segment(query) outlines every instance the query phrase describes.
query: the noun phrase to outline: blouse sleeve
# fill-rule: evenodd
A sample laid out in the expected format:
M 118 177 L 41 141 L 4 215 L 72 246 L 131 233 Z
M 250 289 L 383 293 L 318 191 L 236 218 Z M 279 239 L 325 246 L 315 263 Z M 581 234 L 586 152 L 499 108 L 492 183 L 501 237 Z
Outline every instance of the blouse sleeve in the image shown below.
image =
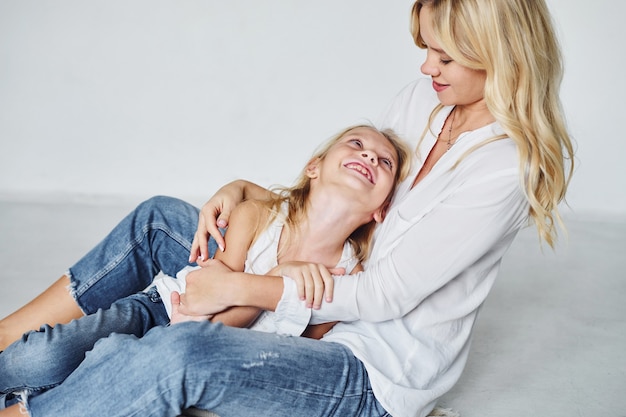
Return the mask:
M 508 168 L 483 176 L 479 175 L 464 184 L 419 219 L 402 220 L 403 224 L 396 224 L 388 227 L 406 227 L 398 239 L 382 239 L 376 241 L 376 245 L 387 245 L 388 250 L 385 255 L 367 264 L 364 272 L 351 276 L 336 277 L 333 303 L 324 303 L 321 309 L 311 311 L 313 324 L 337 320 L 344 321 L 362 320 L 376 322 L 399 318 L 415 308 L 427 297 L 466 271 L 500 244 L 508 234 L 516 232 L 525 220 L 528 209 L 524 195 L 519 184 L 518 168 Z M 284 297 L 284 305 L 293 305 L 300 300 L 290 297 Z M 292 281 L 285 279 L 285 286 L 294 286 Z M 290 288 L 285 294 L 294 291 Z M 469 294 L 472 288 L 466 288 Z

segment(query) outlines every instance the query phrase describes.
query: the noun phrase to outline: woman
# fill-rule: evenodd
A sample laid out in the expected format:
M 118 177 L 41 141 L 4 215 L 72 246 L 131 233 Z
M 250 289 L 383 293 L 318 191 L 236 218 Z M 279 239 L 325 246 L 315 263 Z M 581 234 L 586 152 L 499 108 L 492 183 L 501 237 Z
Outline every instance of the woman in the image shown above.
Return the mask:
M 393 101 L 383 123 L 417 146 L 418 163 L 412 175 L 400 185 L 383 224 L 376 233 L 371 256 L 363 273 L 335 280 L 333 301 L 315 309 L 306 308 L 298 299 L 296 284 L 288 278 L 241 276 L 218 264 L 189 281 L 182 308 L 186 313 L 211 314 L 232 306 L 242 305 L 312 316 L 312 322 L 341 320 L 321 341 L 279 337 L 201 323 L 188 323 L 153 330 L 140 340 L 124 336 L 111 337 L 98 344 L 79 368 L 62 385 L 34 398 L 27 407 L 32 416 L 97 414 L 97 409 L 108 415 L 174 415 L 189 406 L 213 410 L 222 415 L 305 415 L 424 416 L 458 379 L 467 359 L 471 331 L 478 310 L 492 286 L 501 260 L 517 232 L 531 220 L 546 243 L 553 244 L 559 219 L 557 205 L 564 197 L 572 167 L 573 151 L 559 104 L 558 89 L 562 73 L 560 52 L 544 0 L 418 0 L 413 7 L 413 34 L 417 45 L 428 51 L 421 71 L 432 80 L 419 80 L 409 86 Z M 247 197 L 265 191 L 240 181 L 220 192 L 205 210 L 209 213 L 232 207 L 238 194 Z M 159 365 L 157 358 L 174 350 L 179 353 L 177 362 Z M 199 230 L 194 248 L 203 247 L 205 231 Z M 0 416 L 19 415 L 16 407 L 0 412 Z M 210 216 L 199 227 L 215 222 Z

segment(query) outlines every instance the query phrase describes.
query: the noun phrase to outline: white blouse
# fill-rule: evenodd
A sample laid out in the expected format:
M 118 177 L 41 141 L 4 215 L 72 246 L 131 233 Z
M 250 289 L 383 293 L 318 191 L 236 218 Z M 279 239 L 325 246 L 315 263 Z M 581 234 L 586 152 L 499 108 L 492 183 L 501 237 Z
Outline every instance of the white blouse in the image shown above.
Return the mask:
M 438 399 L 458 381 L 468 356 L 471 332 L 479 309 L 491 289 L 503 256 L 520 228 L 527 224 L 529 207 L 521 185 L 520 167 L 515 143 L 508 138 L 489 143 L 465 155 L 470 148 L 503 132 L 497 122 L 479 129 L 462 134 L 451 149 L 441 157 L 429 174 L 412 189 L 411 185 L 423 162 L 419 159 L 414 165 L 412 175 L 400 185 L 385 220 L 377 229 L 371 256 L 362 273 L 335 278 L 334 302 L 324 304 L 320 310 L 307 309 L 297 296 L 294 282 L 285 276 L 285 290 L 275 313 L 282 319 L 303 322 L 319 323 L 341 320 L 322 340 L 345 344 L 366 366 L 376 398 L 393 417 L 426 416 Z M 439 102 L 429 79 L 420 79 L 408 85 L 394 100 L 379 126 L 391 128 L 416 147 L 433 109 Z M 448 106 L 437 114 L 418 152 L 425 159 L 452 108 Z M 461 158 L 458 167 L 452 167 Z

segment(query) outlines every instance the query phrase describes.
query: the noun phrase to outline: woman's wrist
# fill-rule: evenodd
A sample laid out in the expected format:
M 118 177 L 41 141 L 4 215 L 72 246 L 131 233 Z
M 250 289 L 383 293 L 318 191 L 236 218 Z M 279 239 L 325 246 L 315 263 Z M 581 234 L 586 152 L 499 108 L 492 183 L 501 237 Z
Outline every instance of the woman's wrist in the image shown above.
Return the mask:
M 247 274 L 242 272 L 235 272 L 229 281 L 229 303 L 233 306 L 245 306 L 254 307 L 270 311 L 274 311 L 282 296 L 284 286 L 282 277 Z

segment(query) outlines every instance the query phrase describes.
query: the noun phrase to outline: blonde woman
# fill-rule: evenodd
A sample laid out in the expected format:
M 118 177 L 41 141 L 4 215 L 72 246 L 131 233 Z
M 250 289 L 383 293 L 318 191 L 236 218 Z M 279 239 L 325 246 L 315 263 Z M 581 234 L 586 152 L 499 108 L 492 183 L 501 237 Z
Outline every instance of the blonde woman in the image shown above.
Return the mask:
M 213 314 L 233 306 L 254 306 L 319 322 L 340 321 L 321 341 L 250 334 L 248 330 L 221 328 L 205 323 L 187 323 L 150 332 L 139 345 L 129 338 L 111 338 L 96 347 L 89 358 L 61 386 L 33 399 L 29 407 L 32 416 L 93 414 L 94 408 L 112 416 L 175 414 L 189 406 L 215 411 L 222 416 L 378 416 L 411 417 L 427 415 L 438 399 L 456 383 L 466 363 L 475 318 L 495 280 L 502 257 L 520 229 L 532 222 L 546 243 L 553 245 L 560 220 L 557 205 L 563 200 L 572 170 L 573 147 L 567 132 L 558 96 L 562 72 L 561 55 L 548 10 L 544 0 L 417 0 L 412 11 L 412 30 L 417 45 L 428 53 L 421 69 L 426 77 L 408 85 L 393 102 L 380 125 L 390 127 L 416 147 L 417 163 L 411 175 L 399 186 L 384 221 L 376 231 L 372 251 L 364 272 L 331 280 L 241 276 L 216 262 L 188 285 L 181 309 L 185 314 Z M 224 247 L 224 241 L 215 233 L 216 225 L 227 220 L 238 201 L 265 195 L 267 190 L 240 180 L 222 189 L 203 208 L 191 255 L 205 257 L 208 232 Z M 155 367 L 156 357 L 173 349 L 185 352 L 176 363 Z M 102 393 L 102 377 L 115 371 L 124 384 Z M 323 287 L 327 290 L 320 308 L 307 308 L 300 300 L 305 297 L 310 305 L 319 306 Z M 157 389 L 148 381 L 163 381 Z

